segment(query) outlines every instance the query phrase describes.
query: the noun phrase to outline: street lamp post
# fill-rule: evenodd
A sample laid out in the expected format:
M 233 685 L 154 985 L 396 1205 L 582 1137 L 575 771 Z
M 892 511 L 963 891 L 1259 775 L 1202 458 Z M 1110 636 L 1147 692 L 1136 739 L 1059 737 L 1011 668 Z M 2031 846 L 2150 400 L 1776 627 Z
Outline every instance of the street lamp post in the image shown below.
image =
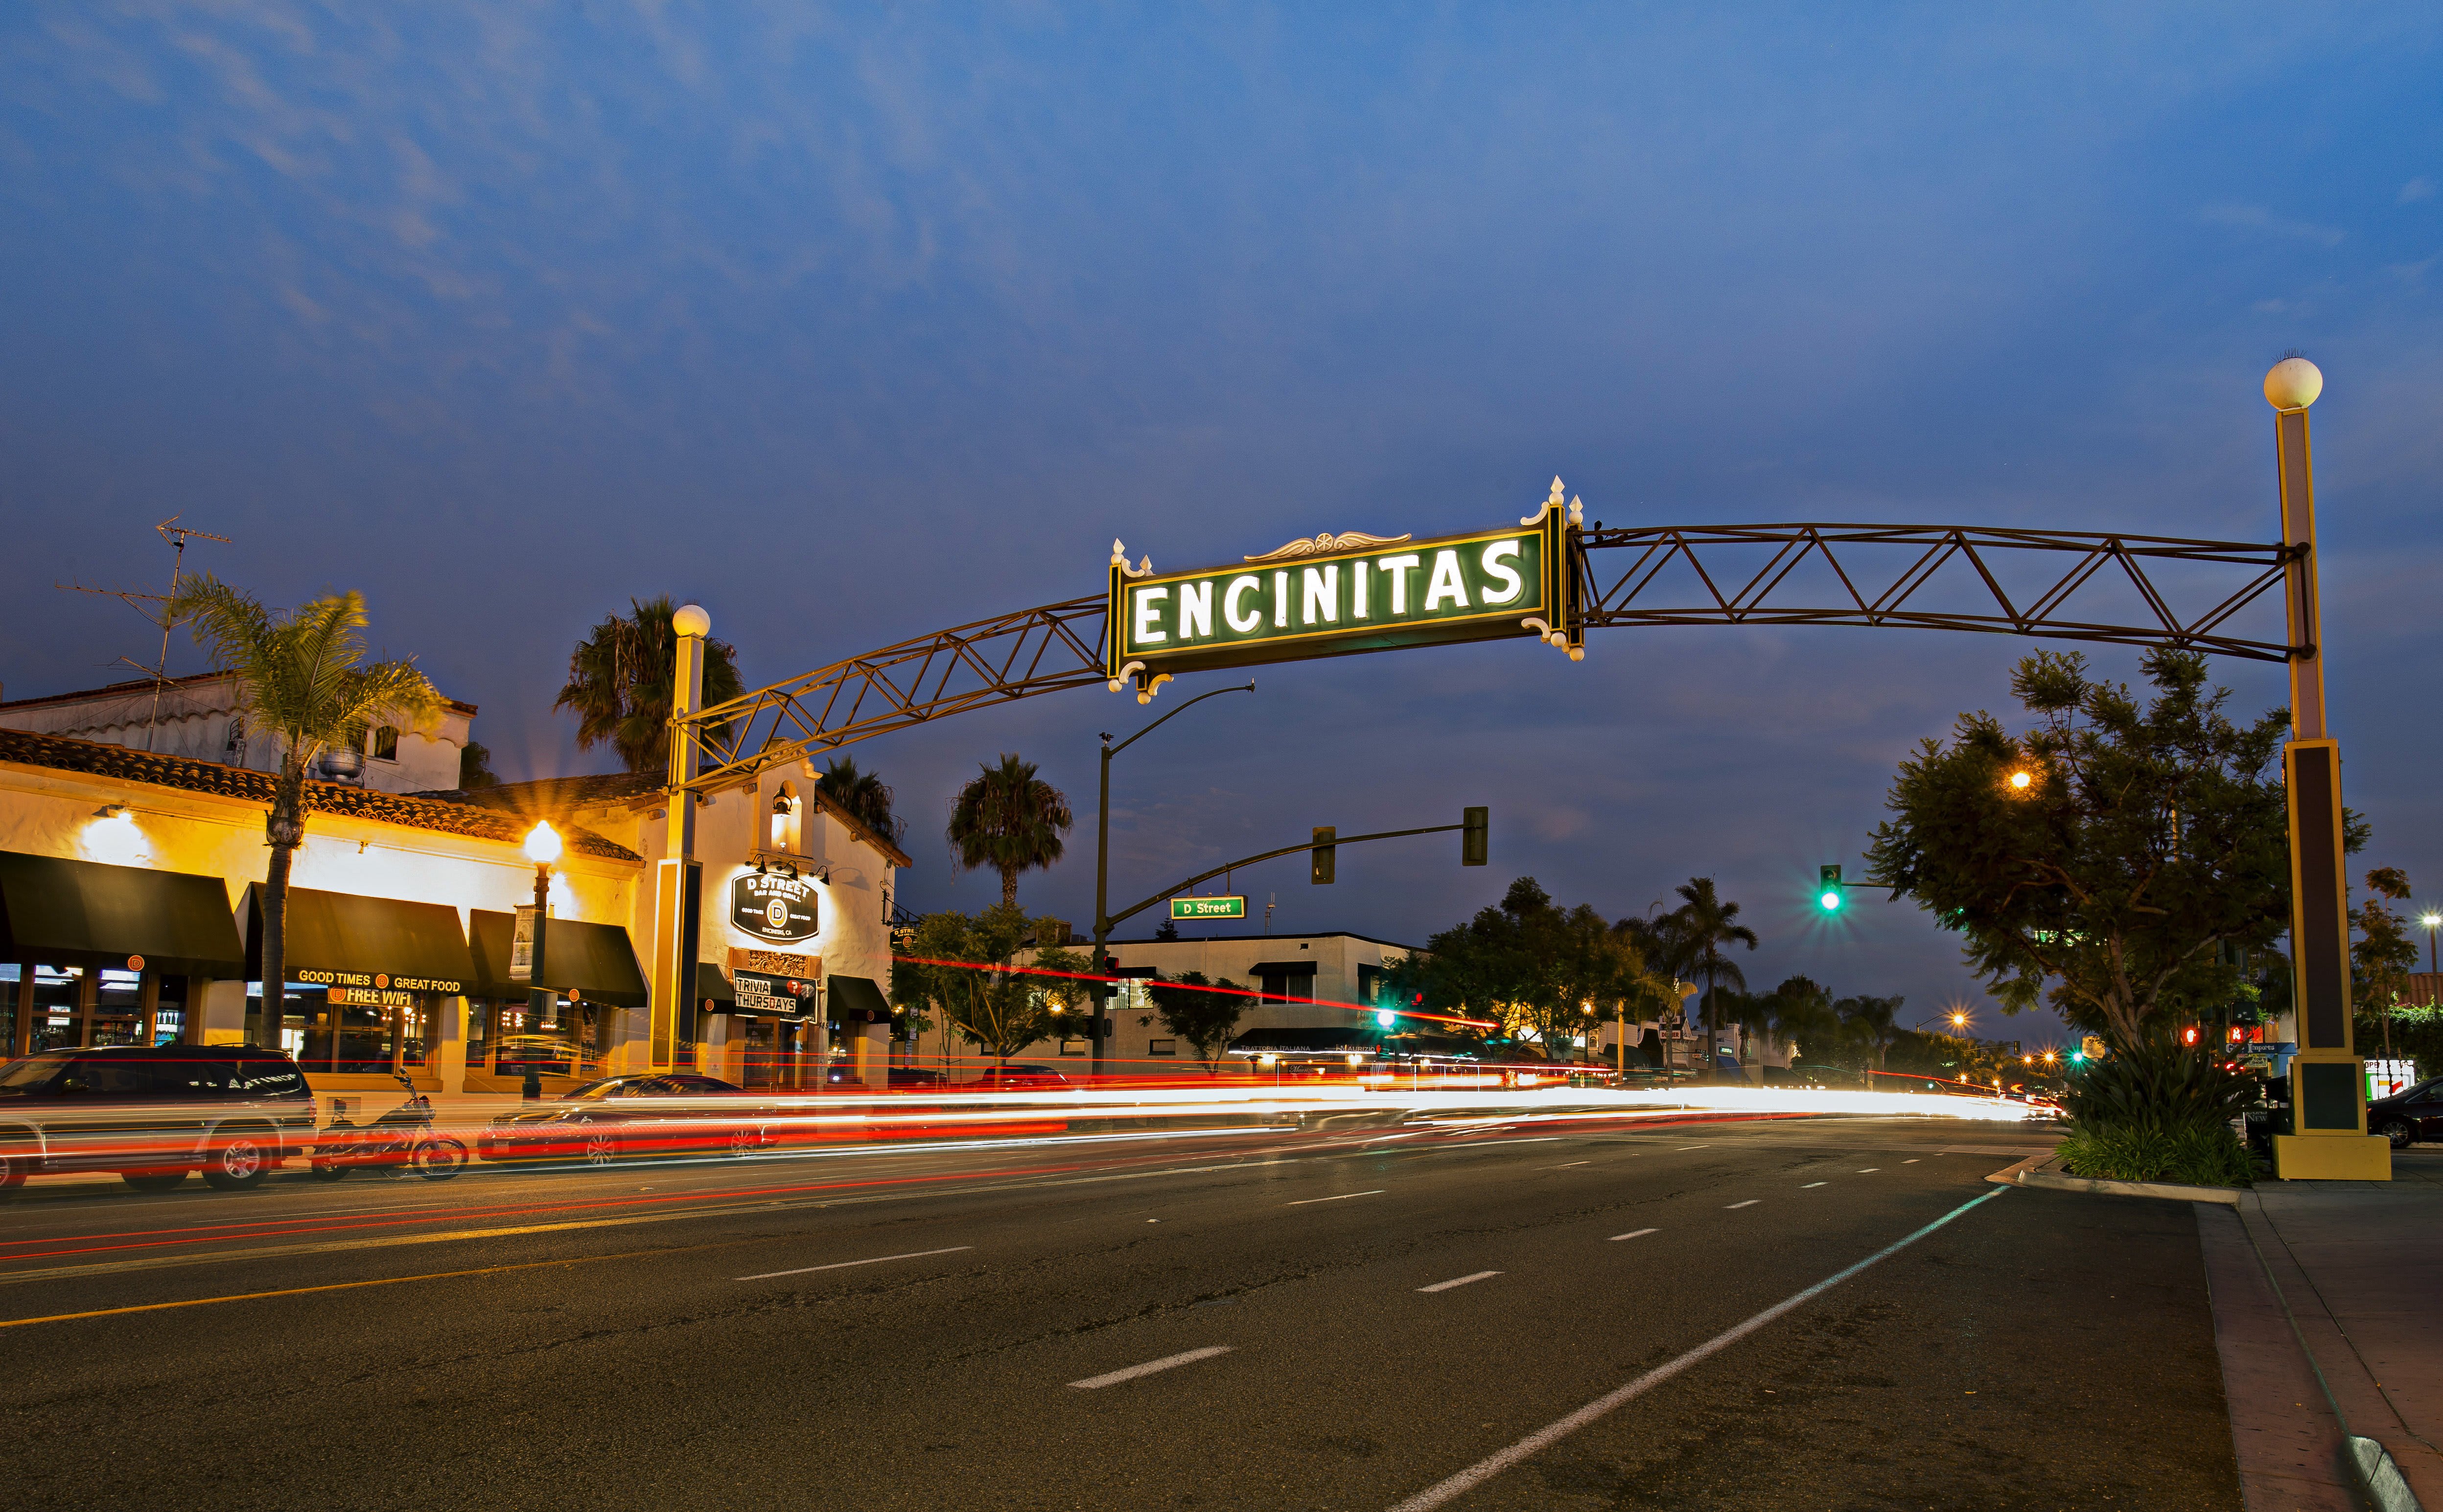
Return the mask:
M 553 990 L 545 984 L 546 926 L 548 916 L 548 892 L 552 866 L 562 854 L 562 841 L 549 822 L 537 822 L 525 838 L 524 849 L 536 865 L 527 969 L 529 986 L 527 1018 L 527 1053 L 522 1057 L 524 1071 L 521 1100 L 533 1102 L 541 1100 L 540 1075 L 531 1042 L 537 1029 L 544 1023 L 556 1002 Z
M 1222 694 L 1255 690 L 1253 681 L 1245 684 L 1216 689 L 1183 702 L 1115 746 L 1109 732 L 1101 736 L 1097 826 L 1097 866 L 1095 909 L 1090 985 L 1094 1003 L 1092 1072 L 1098 1079 L 1103 1073 L 1111 1029 L 1110 983 L 1103 981 L 1106 942 L 1112 924 L 1108 908 L 1108 817 L 1111 766 L 1113 757 L 1128 746 L 1196 703 Z
M 2443 914 L 2429 912 L 2422 915 L 2419 921 L 2429 934 L 2430 953 L 2430 975 L 2436 974 L 2436 931 L 2443 926 Z
M 2390 1142 L 2366 1131 L 2364 1067 L 2354 1047 L 2340 754 L 2326 725 L 2308 410 L 2322 392 L 2322 374 L 2306 358 L 2294 356 L 2277 363 L 2266 375 L 2263 393 L 2275 410 L 2279 496 L 2285 546 L 2292 738 L 2284 750 L 2292 892 L 2292 934 L 2297 1046 L 2290 1068 L 2293 1132 L 2274 1139 L 2276 1173 L 2281 1178 L 2390 1179 Z

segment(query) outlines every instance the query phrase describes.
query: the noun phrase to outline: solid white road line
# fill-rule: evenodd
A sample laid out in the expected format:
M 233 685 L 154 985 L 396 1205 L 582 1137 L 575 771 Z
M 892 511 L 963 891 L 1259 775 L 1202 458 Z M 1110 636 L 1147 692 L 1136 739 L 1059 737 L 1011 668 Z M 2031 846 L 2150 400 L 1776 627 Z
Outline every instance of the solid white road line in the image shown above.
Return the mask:
M 1819 1181 L 1804 1184 L 1801 1190 L 1807 1190 L 1821 1187 L 1828 1183 L 1825 1181 Z
M 1375 1189 L 1370 1191 L 1312 1199 L 1302 1199 L 1286 1204 L 1290 1206 L 1306 1205 L 1324 1202 L 1330 1202 L 1382 1193 L 1388 1189 Z
M 2011 1189 L 1998 1185 L 1883 1249 L 1789 1298 L 1493 1455 L 1394 1505 L 1389 1512 L 1430 1512 L 1602 1417 L 1961 1216 Z
M 938 1249 L 883 1256 L 732 1278 L 741 1282 L 783 1277 L 841 1268 L 847 1268 L 894 1261 L 964 1251 L 974 1247 L 963 1246 Z
M 1748 1199 L 1744 1201 L 1729 1205 L 1725 1211 L 1735 1211 L 1757 1204 L 1761 1199 Z
M 1647 1228 L 1622 1234 L 1611 1236 L 1609 1242 L 1618 1242 L 1645 1236 L 1660 1231 L 1653 1228 Z
M 1487 1270 L 1443 1282 L 1415 1288 L 1420 1293 L 1439 1293 L 1497 1276 L 1503 1273 L 1497 1270 Z
M 1106 1374 L 1068 1383 L 1072 1389 L 1092 1390 L 1106 1387 L 1232 1352 L 1233 1346 L 1212 1346 L 1180 1354 Z M 2005 1189 L 1996 1187 L 1997 1193 Z

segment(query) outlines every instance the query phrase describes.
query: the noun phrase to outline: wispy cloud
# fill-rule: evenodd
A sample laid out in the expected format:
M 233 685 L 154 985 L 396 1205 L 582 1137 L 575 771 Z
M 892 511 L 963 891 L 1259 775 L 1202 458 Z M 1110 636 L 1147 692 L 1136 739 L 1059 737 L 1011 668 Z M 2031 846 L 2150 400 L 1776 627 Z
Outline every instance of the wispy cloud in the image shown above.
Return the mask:
M 2274 235 L 2306 241 L 2329 247 L 2338 246 L 2345 237 L 2345 232 L 2339 228 L 2278 216 L 2265 207 L 2232 203 L 2206 206 L 2200 212 L 2200 218 L 2208 223 L 2264 232 Z
M 2396 198 L 2396 204 L 2406 205 L 2432 198 L 2436 191 L 2435 181 L 2423 175 L 2410 179 L 2402 186 Z

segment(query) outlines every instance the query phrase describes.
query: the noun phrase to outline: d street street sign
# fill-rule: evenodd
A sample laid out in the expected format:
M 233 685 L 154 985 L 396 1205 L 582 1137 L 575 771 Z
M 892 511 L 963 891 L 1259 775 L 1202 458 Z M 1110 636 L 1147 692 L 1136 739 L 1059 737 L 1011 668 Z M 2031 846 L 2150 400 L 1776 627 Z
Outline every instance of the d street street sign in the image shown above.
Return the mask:
M 1246 918 L 1246 898 L 1240 896 L 1180 897 L 1169 900 L 1169 918 L 1175 920 L 1242 920 Z
M 794 942 L 811 938 L 818 932 L 817 900 L 814 883 L 781 873 L 747 873 L 735 878 L 731 885 L 731 921 L 735 927 L 759 938 L 779 942 Z
M 1327 532 L 1223 567 L 1157 574 L 1148 561 L 1132 567 L 1114 541 L 1107 618 L 1106 670 L 1113 689 L 1131 679 L 1145 697 L 1162 678 L 1188 671 L 1486 639 L 1534 636 L 1581 657 L 1576 572 L 1579 505 L 1563 501 L 1559 481 L 1538 513 L 1511 527 L 1433 538 Z

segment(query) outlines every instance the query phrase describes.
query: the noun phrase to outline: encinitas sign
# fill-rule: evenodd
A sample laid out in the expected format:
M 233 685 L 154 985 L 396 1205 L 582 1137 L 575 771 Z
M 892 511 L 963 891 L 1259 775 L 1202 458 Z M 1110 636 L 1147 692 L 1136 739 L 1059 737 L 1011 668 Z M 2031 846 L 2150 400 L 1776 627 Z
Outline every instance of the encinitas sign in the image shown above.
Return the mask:
M 1423 539 L 1351 532 L 1299 539 L 1233 566 L 1175 574 L 1153 573 L 1149 560 L 1133 568 L 1114 541 L 1105 663 L 1112 687 L 1132 679 L 1143 696 L 1175 673 L 1413 647 L 1533 635 L 1582 655 L 1575 622 L 1575 574 L 1570 570 L 1580 507 L 1565 501 L 1557 479 L 1543 508 L 1513 528 Z

